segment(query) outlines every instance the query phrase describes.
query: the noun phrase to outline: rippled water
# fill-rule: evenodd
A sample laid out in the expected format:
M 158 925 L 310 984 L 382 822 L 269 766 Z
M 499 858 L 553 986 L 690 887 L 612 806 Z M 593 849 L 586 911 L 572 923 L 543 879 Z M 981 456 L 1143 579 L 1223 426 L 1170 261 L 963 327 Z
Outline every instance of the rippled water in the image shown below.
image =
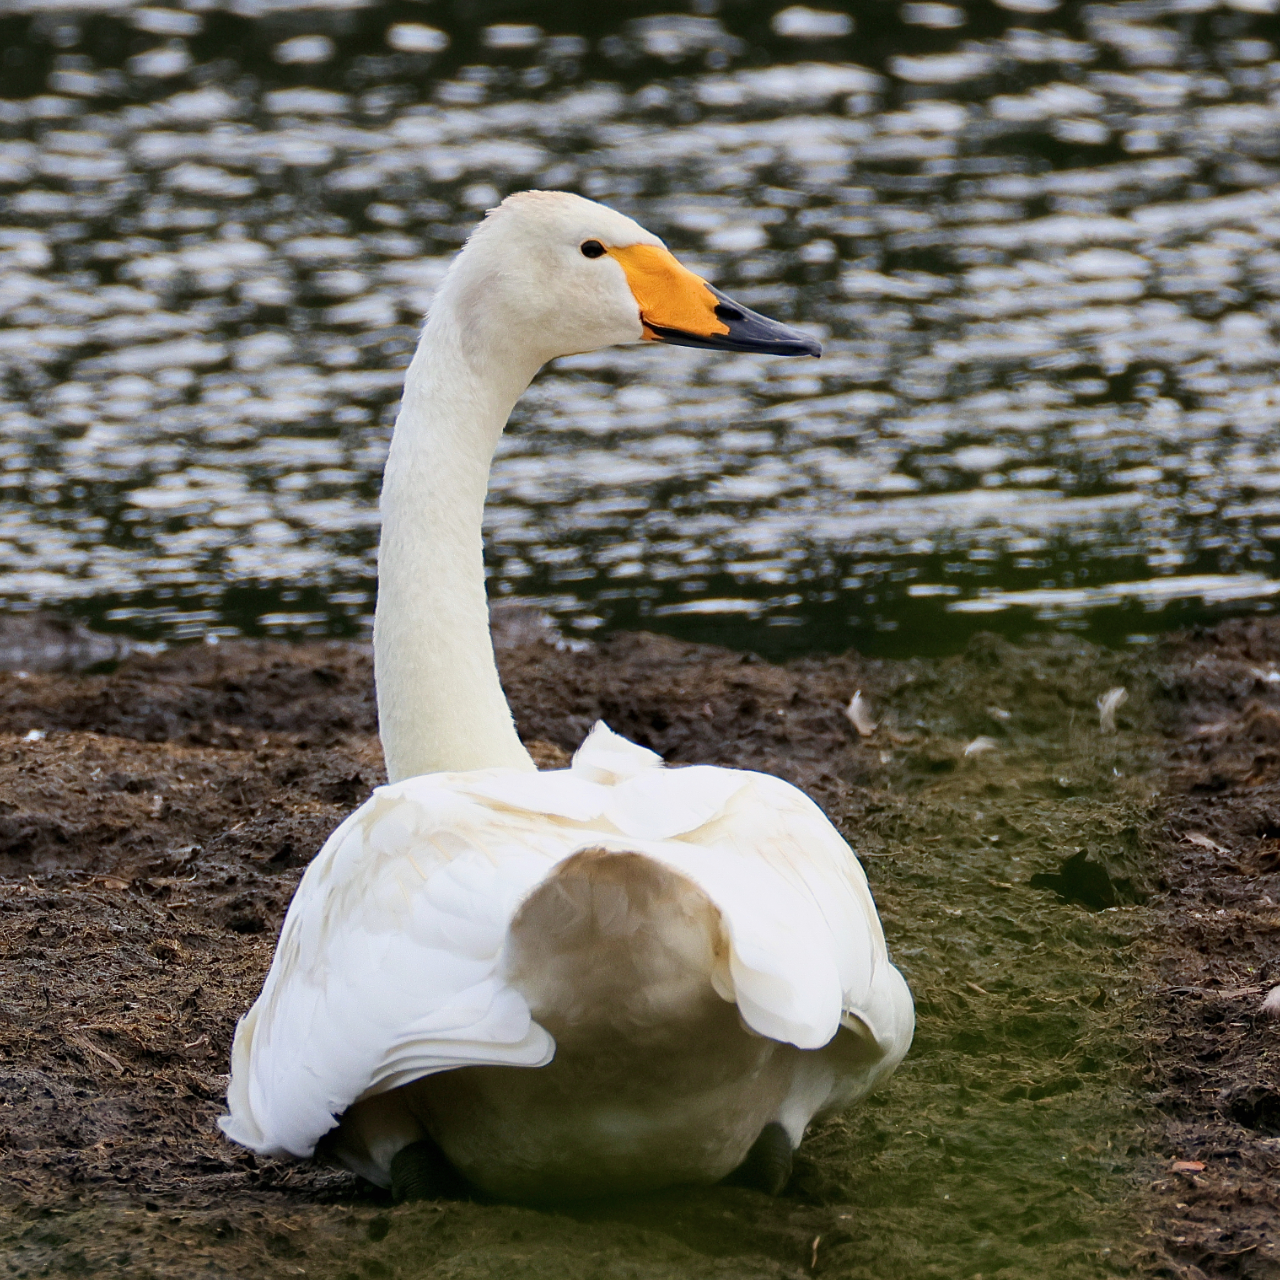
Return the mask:
M 743 303 L 811 326 L 828 344 L 821 363 L 634 347 L 563 360 L 546 370 L 521 403 L 497 459 L 488 521 L 493 594 L 539 599 L 574 629 L 644 625 L 767 650 L 945 651 L 977 628 L 1075 627 L 1113 642 L 1226 609 L 1272 607 L 1280 526 L 1280 381 L 1273 321 L 1280 312 L 1280 76 L 1273 0 L 1134 0 L 1116 5 L 867 3 L 838 14 L 748 2 L 607 21 L 596 6 L 370 4 L 349 0 L 304 9 L 270 0 L 189 0 L 184 8 L 0 0 L 5 94 L 0 106 L 0 596 L 14 604 L 64 604 L 101 625 L 149 635 L 358 633 L 371 615 L 378 478 L 415 332 L 445 264 L 481 211 L 509 191 L 534 186 L 574 189 L 631 213 Z

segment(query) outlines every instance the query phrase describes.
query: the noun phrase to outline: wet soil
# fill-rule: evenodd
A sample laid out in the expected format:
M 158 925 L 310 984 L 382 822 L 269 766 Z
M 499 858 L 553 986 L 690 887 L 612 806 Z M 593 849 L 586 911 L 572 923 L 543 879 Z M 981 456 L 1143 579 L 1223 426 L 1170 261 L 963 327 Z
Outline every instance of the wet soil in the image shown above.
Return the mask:
M 546 1212 L 462 1200 L 397 1207 L 338 1169 L 256 1159 L 216 1133 L 233 1022 L 255 996 L 296 879 L 330 830 L 381 778 L 368 650 L 354 643 L 232 642 L 130 656 L 108 673 L 0 673 L 0 1264 L 10 1275 L 430 1277 L 876 1277 L 1279 1276 L 1277 1026 L 1254 1015 L 1277 970 L 1280 927 L 1280 626 L 1237 624 L 1133 656 L 1058 637 L 1018 645 L 980 636 L 954 659 L 892 662 L 845 657 L 772 665 L 739 653 L 632 633 L 569 648 L 535 625 L 506 626 L 499 660 L 522 734 L 545 765 L 561 762 L 597 717 L 675 761 L 742 765 L 783 775 L 819 799 L 864 858 L 893 952 L 918 997 L 919 1031 L 910 1057 L 879 1097 L 811 1131 L 784 1197 L 720 1187 Z M 1113 733 L 1099 724 L 1098 695 L 1126 687 Z M 877 727 L 861 735 L 843 710 L 860 688 Z
M 1164 891 L 1154 909 L 1149 942 L 1153 974 L 1148 1082 L 1152 1099 L 1167 1118 L 1167 1150 L 1190 1166 L 1157 1182 L 1159 1232 L 1181 1276 L 1280 1276 L 1280 1020 L 1265 1018 L 1259 1009 L 1267 990 L 1280 983 L 1280 682 L 1280 624 L 1242 620 L 1171 644 L 1162 672 L 1162 709 L 1170 745 L 1157 841 Z

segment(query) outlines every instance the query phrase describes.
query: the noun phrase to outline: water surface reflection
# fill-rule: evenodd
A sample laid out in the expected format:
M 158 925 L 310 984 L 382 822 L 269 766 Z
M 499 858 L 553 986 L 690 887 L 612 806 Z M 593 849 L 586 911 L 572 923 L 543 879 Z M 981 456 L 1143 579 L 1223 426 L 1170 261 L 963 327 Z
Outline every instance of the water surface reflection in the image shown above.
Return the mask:
M 391 3 L 294 10 L 263 0 L 84 12 L 0 0 L 7 94 L 0 104 L 0 565 L 9 602 L 66 604 L 103 624 L 150 635 L 353 633 L 371 613 L 378 476 L 415 331 L 445 264 L 482 209 L 523 186 L 571 188 L 630 212 L 747 305 L 812 326 L 828 343 L 821 363 L 634 348 L 567 359 L 546 370 L 519 407 L 494 471 L 489 530 L 493 593 L 538 598 L 575 630 L 644 625 L 769 650 L 945 651 L 976 629 L 1069 625 L 1114 642 L 1225 608 L 1270 608 L 1280 530 L 1279 391 L 1273 323 L 1280 295 L 1280 80 L 1271 0 L 1110 4 L 859 5 L 848 14 L 750 2 L 613 21 L 586 6 L 506 6 L 501 13 Z

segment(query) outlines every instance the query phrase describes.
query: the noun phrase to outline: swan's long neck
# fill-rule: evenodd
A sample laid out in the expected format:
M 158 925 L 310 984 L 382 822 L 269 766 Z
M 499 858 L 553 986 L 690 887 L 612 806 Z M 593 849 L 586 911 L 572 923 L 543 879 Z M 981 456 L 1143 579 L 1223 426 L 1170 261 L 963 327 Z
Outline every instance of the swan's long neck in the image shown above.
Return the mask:
M 390 781 L 431 772 L 503 766 L 531 769 L 534 765 L 519 740 L 498 676 L 490 634 L 482 548 L 483 509 L 493 453 L 511 410 L 541 362 L 522 359 L 518 352 L 492 350 L 461 322 L 449 298 L 440 297 L 409 369 L 384 477 L 381 502 L 382 522 L 374 645 L 380 732 Z

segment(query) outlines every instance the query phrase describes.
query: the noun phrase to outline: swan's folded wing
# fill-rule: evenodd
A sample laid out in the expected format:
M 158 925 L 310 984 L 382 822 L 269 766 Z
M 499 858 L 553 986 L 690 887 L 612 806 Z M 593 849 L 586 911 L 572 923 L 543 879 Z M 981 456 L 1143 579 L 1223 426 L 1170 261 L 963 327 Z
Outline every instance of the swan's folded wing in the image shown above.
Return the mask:
M 885 1056 L 885 1071 L 892 1070 L 907 1052 L 914 1030 L 914 1007 L 908 988 L 889 958 L 880 919 L 862 867 L 844 838 L 812 799 L 783 781 L 769 775 L 751 774 L 751 782 L 735 797 L 718 823 L 700 834 L 704 845 L 732 848 L 743 858 L 749 850 L 772 866 L 792 885 L 802 886 L 822 918 L 824 933 L 831 938 L 841 994 L 841 1024 L 852 1029 L 864 1028 Z
M 915 1021 L 909 993 L 888 957 L 880 921 L 860 864 L 843 838 L 813 801 L 795 788 L 772 776 L 744 771 L 695 767 L 648 772 L 620 785 L 607 813 L 625 827 L 629 810 L 644 812 L 638 796 L 643 787 L 648 805 L 657 815 L 714 811 L 700 824 L 663 841 L 630 846 L 647 853 L 692 879 L 721 911 L 731 942 L 729 973 L 732 989 L 723 993 L 737 1002 L 746 1023 L 761 1034 L 811 1049 L 828 1043 L 842 1024 L 869 1036 L 894 1066 L 908 1048 Z M 653 825 L 640 818 L 632 827 L 637 835 L 649 835 Z
M 259 1151 L 305 1156 L 351 1102 L 438 1070 L 473 1064 L 544 1065 L 555 1051 L 551 1037 L 532 1021 L 524 1001 L 501 981 L 496 970 L 510 920 L 520 901 L 564 853 L 564 843 L 525 813 L 498 813 L 458 793 L 444 774 L 382 788 L 334 833 L 303 878 L 286 918 L 272 967 L 259 999 L 237 1028 L 228 1115 L 220 1122 L 228 1136 Z

